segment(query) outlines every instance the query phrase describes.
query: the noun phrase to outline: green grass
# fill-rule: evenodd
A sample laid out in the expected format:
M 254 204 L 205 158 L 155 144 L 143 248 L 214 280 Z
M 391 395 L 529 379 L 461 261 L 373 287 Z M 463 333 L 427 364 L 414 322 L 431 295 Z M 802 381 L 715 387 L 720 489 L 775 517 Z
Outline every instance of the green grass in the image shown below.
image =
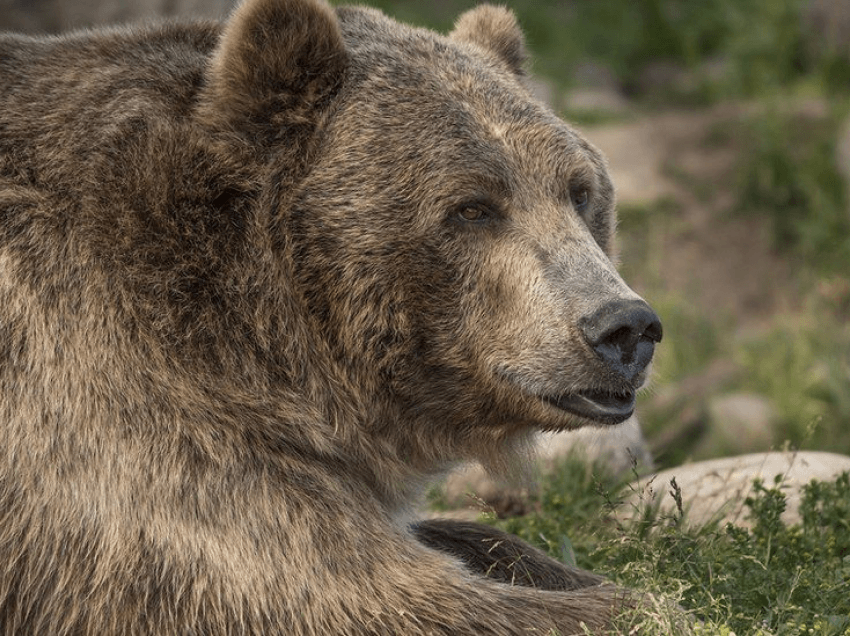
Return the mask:
M 545 480 L 537 499 L 539 511 L 528 516 L 493 522 L 566 562 L 602 573 L 623 586 L 651 592 L 661 601 L 656 609 L 625 619 L 640 634 L 749 634 L 850 636 L 850 474 L 845 473 L 833 482 L 814 482 L 804 487 L 800 523 L 785 525 L 780 516 L 786 504 L 779 475 L 773 484 L 756 483 L 751 497 L 746 501 L 751 528 L 716 523 L 698 527 L 689 525 L 680 508 L 670 516 L 660 516 L 655 508 L 644 507 L 628 522 L 611 513 L 625 504 L 620 500 L 630 493 L 628 487 L 572 458 Z M 701 623 L 669 631 L 677 613 L 668 609 L 676 602 Z M 675 496 L 679 487 L 669 486 Z

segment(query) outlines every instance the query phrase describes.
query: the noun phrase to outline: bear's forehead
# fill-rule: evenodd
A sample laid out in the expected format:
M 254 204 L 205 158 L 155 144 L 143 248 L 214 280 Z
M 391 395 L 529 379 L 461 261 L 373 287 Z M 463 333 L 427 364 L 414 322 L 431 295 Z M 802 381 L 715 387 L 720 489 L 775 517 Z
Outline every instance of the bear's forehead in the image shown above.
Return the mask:
M 358 104 L 357 111 L 376 115 L 375 123 L 413 142 L 420 136 L 449 139 L 453 147 L 446 147 L 445 152 L 456 152 L 465 146 L 469 151 L 486 152 L 486 147 L 509 147 L 512 153 L 547 162 L 542 168 L 568 173 L 577 163 L 601 164 L 600 154 L 569 126 L 534 99 L 518 78 L 497 60 L 476 49 L 430 31 L 400 24 L 372 9 L 346 7 L 337 10 L 350 58 L 349 78 L 353 95 L 368 95 L 369 104 Z M 560 166 L 550 165 L 553 158 Z
M 470 106 L 475 113 L 508 115 L 510 120 L 521 119 L 525 121 L 549 119 L 549 125 L 562 126 L 562 121 L 547 117 L 548 113 L 532 99 L 517 77 L 500 62 L 469 45 L 431 31 L 397 23 L 375 10 L 351 7 L 338 9 L 343 34 L 350 57 L 350 78 L 356 83 L 369 85 L 369 97 L 380 98 L 380 92 L 394 96 L 420 97 L 419 102 L 454 103 Z

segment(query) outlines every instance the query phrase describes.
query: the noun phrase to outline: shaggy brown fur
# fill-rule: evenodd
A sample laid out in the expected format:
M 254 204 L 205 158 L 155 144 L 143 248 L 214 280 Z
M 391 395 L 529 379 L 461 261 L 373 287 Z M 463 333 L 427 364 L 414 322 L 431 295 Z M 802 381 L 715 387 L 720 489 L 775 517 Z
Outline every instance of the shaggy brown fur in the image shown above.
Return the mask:
M 636 329 L 610 324 L 613 304 L 628 302 L 629 319 L 650 314 L 617 275 L 609 259 L 614 225 L 612 189 L 600 154 L 531 97 L 522 83 L 523 41 L 510 12 L 486 6 L 466 14 L 450 37 L 402 26 L 369 9 L 331 9 L 319 0 L 247 0 L 224 26 L 199 24 L 85 32 L 54 38 L 0 37 L 0 633 L 67 635 L 515 635 L 603 626 L 624 601 L 622 592 L 591 574 L 569 570 L 517 540 L 481 526 L 435 522 L 405 525 L 422 485 L 463 458 L 503 466 L 532 431 L 616 423 L 627 416 L 661 328 L 651 321 Z

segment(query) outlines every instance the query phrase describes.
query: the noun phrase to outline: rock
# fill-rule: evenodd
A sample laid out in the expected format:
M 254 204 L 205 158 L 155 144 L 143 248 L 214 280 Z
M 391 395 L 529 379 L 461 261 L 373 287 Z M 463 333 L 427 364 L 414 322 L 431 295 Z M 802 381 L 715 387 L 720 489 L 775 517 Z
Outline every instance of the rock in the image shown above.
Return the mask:
M 568 111 L 583 113 L 622 115 L 628 112 L 630 106 L 628 101 L 621 93 L 599 88 L 578 88 L 566 93 L 564 100 L 565 106 Z
M 704 456 L 722 456 L 731 452 L 744 453 L 769 448 L 774 441 L 773 434 L 776 412 L 769 400 L 762 396 L 750 393 L 730 393 L 711 398 L 707 404 L 708 420 L 706 438 L 699 444 L 698 453 Z
M 572 73 L 572 78 L 575 84 L 580 87 L 602 89 L 611 92 L 620 92 L 621 88 L 621 84 L 616 75 L 608 66 L 593 60 L 585 60 L 576 64 Z
M 659 386 L 643 405 L 642 413 L 656 422 L 663 422 L 663 427 L 653 431 L 647 431 L 651 452 L 656 459 L 668 457 L 672 455 L 684 458 L 693 454 L 707 436 L 709 429 L 708 404 L 712 396 L 723 391 L 724 387 L 730 386 L 741 373 L 740 366 L 726 357 L 715 359 L 699 371 L 670 384 Z
M 578 64 L 573 73 L 574 88 L 566 93 L 564 97 L 564 106 L 570 111 L 581 113 L 597 113 L 620 115 L 628 111 L 630 105 L 623 93 L 622 88 L 614 73 L 607 66 L 591 61 L 585 61 Z
M 802 451 L 758 453 L 705 461 L 665 470 L 633 484 L 631 488 L 632 494 L 620 508 L 617 514 L 623 522 L 635 518 L 648 505 L 660 505 L 660 515 L 675 514 L 677 505 L 670 493 L 671 479 L 675 478 L 681 493 L 686 522 L 696 525 L 702 525 L 716 519 L 723 525 L 728 522 L 748 528 L 747 509 L 743 501 L 752 493 L 753 481 L 758 478 L 764 481 L 766 487 L 773 487 L 775 476 L 781 476 L 780 486 L 787 498 L 787 507 L 781 518 L 786 524 L 800 522 L 799 508 L 802 497 L 802 487 L 813 480 L 831 481 L 844 471 L 850 471 L 850 457 L 832 453 Z
M 556 102 L 556 92 L 551 82 L 545 79 L 538 77 L 531 77 L 526 81 L 532 93 L 537 100 L 551 108 L 557 110 L 559 106 Z
M 492 477 L 478 464 L 472 464 L 455 471 L 448 476 L 443 486 L 443 500 L 452 512 L 458 513 L 450 516 L 465 518 L 471 520 L 486 512 L 491 512 L 502 518 L 522 515 L 528 512 L 529 496 L 529 486 L 509 483 Z M 445 511 L 441 510 L 438 517 L 446 517 Z
M 543 434 L 540 438 L 538 445 L 540 456 L 547 468 L 572 452 L 578 452 L 590 462 L 598 463 L 614 475 L 625 475 L 634 469 L 643 474 L 653 469 L 653 461 L 639 422 L 635 415 L 621 425 L 602 429 L 586 428 L 568 432 Z
M 666 59 L 656 59 L 645 64 L 634 81 L 634 91 L 640 95 L 649 95 L 658 93 L 666 95 L 680 92 L 681 88 L 693 82 L 692 75 L 683 65 L 675 61 Z
M 669 198 L 677 193 L 677 185 L 664 170 L 665 161 L 669 161 L 670 151 L 666 143 L 670 136 L 671 127 L 678 125 L 668 117 L 661 116 L 645 117 L 626 123 L 609 124 L 594 127 L 592 134 L 594 143 L 607 157 L 612 180 L 616 187 L 618 203 L 629 205 L 651 205 L 664 198 Z M 699 124 L 691 119 L 685 122 L 690 136 L 694 137 L 693 131 L 698 129 Z

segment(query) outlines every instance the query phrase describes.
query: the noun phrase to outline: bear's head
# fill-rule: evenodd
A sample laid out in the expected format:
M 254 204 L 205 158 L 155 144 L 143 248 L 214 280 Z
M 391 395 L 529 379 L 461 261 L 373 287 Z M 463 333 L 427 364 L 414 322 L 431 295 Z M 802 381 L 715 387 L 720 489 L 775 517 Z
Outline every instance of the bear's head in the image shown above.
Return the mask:
M 316 0 L 247 0 L 228 23 L 210 69 L 206 107 L 208 119 L 246 139 L 280 167 L 278 180 L 286 185 L 273 227 L 315 336 L 358 388 L 371 396 L 371 408 L 393 412 L 391 427 L 422 421 L 419 431 L 451 431 L 471 445 L 483 435 L 504 439 L 520 431 L 568 429 L 587 424 L 615 424 L 629 417 L 662 330 L 657 316 L 621 279 L 612 263 L 615 222 L 614 191 L 601 153 L 533 97 L 525 83 L 523 38 L 510 11 L 485 5 L 464 14 L 448 37 L 402 25 L 364 7 L 333 10 Z

